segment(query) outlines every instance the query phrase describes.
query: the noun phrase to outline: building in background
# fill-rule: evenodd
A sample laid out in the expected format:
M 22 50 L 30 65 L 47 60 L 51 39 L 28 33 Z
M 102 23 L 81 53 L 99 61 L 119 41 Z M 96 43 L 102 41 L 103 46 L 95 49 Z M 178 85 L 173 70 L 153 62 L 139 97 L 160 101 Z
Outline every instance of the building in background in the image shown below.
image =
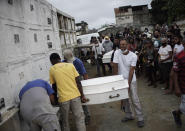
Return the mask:
M 88 32 L 88 23 L 83 21 L 79 22 L 81 23 L 76 23 L 76 30 L 77 36 L 87 34 Z
M 143 26 L 147 26 L 150 25 L 150 17 L 149 10 L 147 5 L 132 6 L 128 5 L 130 6 L 124 6 L 117 8 L 114 9 L 116 21 L 116 25 L 119 26 L 127 27 L 131 26 L 139 28 Z
M 75 21 L 74 17 L 71 16 L 59 10 L 57 10 L 58 23 L 59 27 L 58 26 L 59 32 L 60 43 L 62 48 L 62 49 L 69 48 L 73 48 L 73 46 L 77 44 L 75 26 Z
M 20 125 L 21 121 L 19 121 L 18 110 L 17 105 L 18 107 L 19 101 L 18 94 L 23 85 L 29 81 L 36 79 L 40 79 L 49 80 L 49 70 L 51 65 L 49 59 L 50 54 L 54 52 L 59 53 L 62 57 L 62 50 L 65 48 L 72 48 L 76 43 L 76 39 L 75 22 L 74 18 L 67 14 L 57 9 L 45 0 L 0 0 L 0 53 L 1 51 L 0 60 L 0 112 L 3 117 L 1 122 L 0 120 L 0 130 L 13 131 L 27 131 L 27 129 L 22 125 L 24 129 L 20 129 Z
M 110 24 L 112 25 L 106 25 L 108 26 L 99 29 L 98 32 L 100 36 L 109 36 L 110 38 L 111 34 L 116 35 L 117 32 L 125 30 L 124 29 L 124 27 L 120 27 L 119 25 L 119 27 L 114 24 Z

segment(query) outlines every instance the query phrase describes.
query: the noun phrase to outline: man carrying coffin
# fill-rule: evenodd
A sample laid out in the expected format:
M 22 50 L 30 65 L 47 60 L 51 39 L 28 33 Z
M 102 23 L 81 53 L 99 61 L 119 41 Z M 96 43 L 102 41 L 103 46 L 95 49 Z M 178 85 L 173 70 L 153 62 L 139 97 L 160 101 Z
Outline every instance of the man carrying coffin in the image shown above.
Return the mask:
M 80 80 L 86 80 L 88 79 L 88 75 L 84 66 L 83 62 L 79 59 L 78 58 L 73 56 L 72 50 L 68 49 L 64 50 L 64 60 L 61 62 L 71 63 L 73 64 L 80 76 Z M 85 124 L 88 125 L 90 121 L 90 114 L 88 110 L 88 107 L 85 105 L 81 106 L 83 107 L 83 109 L 85 116 Z
M 137 125 L 138 123 L 138 127 L 143 127 L 144 125 L 144 120 L 142 111 L 139 99 L 137 93 L 137 85 L 136 80 L 135 69 L 137 61 L 137 55 L 134 53 L 127 50 L 128 43 L 127 40 L 121 40 L 120 43 L 120 49 L 115 51 L 113 62 L 114 71 L 114 75 L 123 75 L 124 79 L 128 79 L 130 100 L 128 99 L 124 100 L 125 104 L 125 111 L 126 115 L 125 116 L 122 120 L 122 122 L 126 122 L 132 120 L 134 120 L 133 111 L 131 107 L 131 103 L 132 104 L 135 110 L 138 120 Z M 131 101 L 132 98 L 132 103 Z

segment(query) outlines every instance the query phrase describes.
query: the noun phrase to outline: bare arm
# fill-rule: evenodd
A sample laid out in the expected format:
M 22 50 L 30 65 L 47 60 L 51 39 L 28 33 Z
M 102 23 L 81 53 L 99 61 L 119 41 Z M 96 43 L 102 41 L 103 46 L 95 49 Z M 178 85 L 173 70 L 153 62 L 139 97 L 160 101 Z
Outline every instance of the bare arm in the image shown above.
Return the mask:
M 82 98 L 83 97 L 84 97 L 82 86 L 80 80 L 79 76 L 75 78 L 77 85 L 78 88 Z
M 158 62 L 162 62 L 160 53 L 158 56 Z
M 118 75 L 118 64 L 117 63 L 113 63 L 113 71 L 114 75 Z
M 54 95 L 52 94 L 49 96 L 51 104 L 54 105 L 56 104 L 55 101 Z
M 134 71 L 135 71 L 135 67 L 131 66 L 130 68 L 128 81 L 129 87 L 130 87 L 133 77 Z
M 174 72 L 174 77 L 175 89 L 175 93 L 179 98 L 181 96 L 181 92 L 178 81 L 178 76 L 177 72 Z
M 84 80 L 87 80 L 88 78 L 88 74 L 87 73 L 83 75 Z
M 79 76 L 75 78 L 76 80 L 77 86 L 81 94 L 81 99 L 82 103 L 88 102 L 89 100 L 85 98 L 82 87 L 79 77 Z

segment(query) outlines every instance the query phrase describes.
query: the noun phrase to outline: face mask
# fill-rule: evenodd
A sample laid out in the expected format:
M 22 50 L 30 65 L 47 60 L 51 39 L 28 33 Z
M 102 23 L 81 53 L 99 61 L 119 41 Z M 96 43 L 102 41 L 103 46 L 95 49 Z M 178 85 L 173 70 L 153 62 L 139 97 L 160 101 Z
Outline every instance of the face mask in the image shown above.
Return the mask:
M 129 50 L 125 49 L 127 50 L 121 50 L 122 52 L 122 54 L 128 53 L 126 52 Z

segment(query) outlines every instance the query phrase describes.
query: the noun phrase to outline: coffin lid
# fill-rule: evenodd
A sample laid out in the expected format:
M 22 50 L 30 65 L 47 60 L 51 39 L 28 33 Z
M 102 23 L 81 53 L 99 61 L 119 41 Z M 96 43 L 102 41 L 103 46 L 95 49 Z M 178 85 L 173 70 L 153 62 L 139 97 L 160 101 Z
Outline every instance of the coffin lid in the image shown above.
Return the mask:
M 82 85 L 82 86 L 86 86 L 99 85 L 107 83 L 119 81 L 124 80 L 123 76 L 121 75 L 114 75 L 116 76 L 112 76 L 102 77 L 90 79 L 81 81 Z
M 103 59 L 107 58 L 111 58 L 113 51 L 113 50 L 103 55 Z
M 118 90 L 122 91 L 120 92 L 127 91 L 128 87 L 128 81 L 126 80 L 122 80 L 120 81 L 113 82 L 102 84 L 102 85 L 86 86 L 83 87 L 83 91 L 85 95 L 93 95 L 100 94 L 98 93 L 104 94 L 110 92 L 108 93 L 113 93 Z
M 110 63 L 111 61 L 111 57 L 110 59 L 108 58 L 104 59 L 101 61 L 104 63 Z

